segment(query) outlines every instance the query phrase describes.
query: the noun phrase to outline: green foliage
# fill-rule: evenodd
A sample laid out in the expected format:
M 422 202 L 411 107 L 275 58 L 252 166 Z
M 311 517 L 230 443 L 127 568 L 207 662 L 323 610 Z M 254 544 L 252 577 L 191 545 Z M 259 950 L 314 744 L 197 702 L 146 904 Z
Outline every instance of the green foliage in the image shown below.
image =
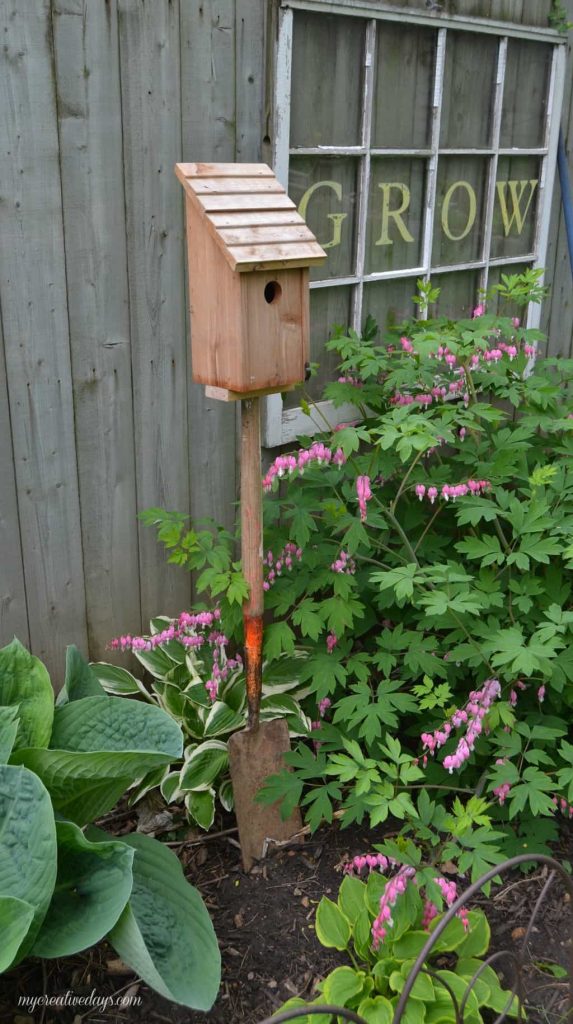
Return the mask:
M 149 769 L 163 769 L 183 755 L 183 737 L 179 726 L 160 707 L 106 695 L 97 678 L 75 648 L 67 649 L 65 685 L 56 708 L 47 669 L 15 640 L 0 651 L 0 925 L 2 932 L 0 970 L 5 971 L 29 954 L 49 958 L 73 955 L 106 937 L 118 952 L 151 986 L 169 998 L 193 1008 L 208 1010 L 217 996 L 220 973 L 219 951 L 209 915 L 197 891 L 185 881 L 178 859 L 158 842 L 143 836 L 122 836 L 120 840 L 92 828 L 87 835 L 78 827 L 111 810 L 119 797 Z
M 388 879 L 373 871 L 366 883 L 353 876 L 344 877 L 336 903 L 324 896 L 318 905 L 315 924 L 317 938 L 323 946 L 347 952 L 350 963 L 336 968 L 319 983 L 316 997 L 310 1003 L 298 998 L 289 1000 L 280 1010 L 308 1007 L 310 1013 L 300 1019 L 308 1024 L 322 1019 L 333 1024 L 335 1017 L 312 1015 L 312 1006 L 331 1004 L 354 1010 L 369 1024 L 391 1024 L 398 1000 L 416 960 L 444 915 L 438 914 L 426 929 L 423 920 L 424 910 L 417 886 L 424 886 L 436 901 L 441 901 L 440 891 L 432 880 L 432 873 L 423 868 L 392 907 L 393 923 L 383 941 L 375 949 L 370 932 Z M 482 965 L 490 943 L 490 927 L 483 911 L 470 911 L 464 925 L 459 917 L 453 917 L 423 963 L 434 974 L 418 973 L 406 1006 L 404 1020 L 430 1024 L 456 1022 L 457 1014 L 449 989 L 453 992 L 459 1006 L 466 995 L 466 1020 L 481 1024 L 490 1011 L 499 1014 L 508 1006 L 508 1017 L 517 1017 L 517 1002 L 501 985 L 493 968 Z M 479 979 L 465 996 L 471 981 L 479 969 Z
M 213 652 L 186 647 L 179 639 L 169 639 L 150 650 L 134 649 L 134 654 L 152 678 L 148 687 L 124 669 L 105 663 L 93 663 L 90 669 L 102 692 L 139 698 L 121 705 L 126 718 L 133 716 L 133 738 L 141 735 L 137 722 L 139 714 L 153 710 L 164 719 L 166 713 L 172 729 L 184 736 L 183 756 L 176 754 L 171 758 L 169 767 L 157 771 L 157 763 L 148 758 L 142 765 L 144 773 L 139 772 L 140 782 L 131 790 L 130 801 L 134 803 L 153 789 L 159 789 L 167 803 L 183 803 L 189 821 L 207 831 L 213 823 L 217 799 L 226 811 L 234 807 L 229 775 L 227 744 L 231 734 L 246 727 L 247 713 L 244 673 L 241 665 L 235 666 L 219 683 L 216 699 L 211 699 L 205 685 L 213 674 Z M 285 718 L 292 737 L 309 736 L 312 722 L 301 708 L 300 700 L 309 691 L 300 678 L 305 659 L 304 652 L 284 652 L 280 641 L 275 651 L 280 623 L 269 628 L 267 639 L 267 656 L 263 664 L 263 691 L 261 703 L 261 721 Z M 158 616 L 151 623 L 151 637 L 169 625 L 171 620 Z M 220 669 L 226 665 L 226 654 L 221 650 L 218 662 Z M 141 696 L 149 703 L 143 705 Z

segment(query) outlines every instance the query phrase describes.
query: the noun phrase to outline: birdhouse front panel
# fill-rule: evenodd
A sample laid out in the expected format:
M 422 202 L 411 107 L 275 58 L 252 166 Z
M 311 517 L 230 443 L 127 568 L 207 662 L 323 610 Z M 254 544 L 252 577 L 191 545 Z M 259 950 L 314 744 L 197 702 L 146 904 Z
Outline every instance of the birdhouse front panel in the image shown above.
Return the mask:
M 308 267 L 323 261 L 327 257 L 269 167 L 263 164 L 178 164 L 175 171 L 185 187 L 187 202 L 187 233 L 191 312 L 193 380 L 234 392 L 280 391 L 303 380 L 309 351 L 308 296 Z

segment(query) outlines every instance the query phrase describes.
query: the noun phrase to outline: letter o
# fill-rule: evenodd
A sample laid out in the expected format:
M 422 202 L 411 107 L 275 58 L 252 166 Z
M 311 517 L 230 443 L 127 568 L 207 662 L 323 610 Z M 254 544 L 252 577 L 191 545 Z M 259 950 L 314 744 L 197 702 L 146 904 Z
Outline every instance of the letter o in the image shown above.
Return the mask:
M 453 241 L 459 241 L 466 237 L 472 228 L 476 218 L 477 210 L 477 201 L 475 191 L 468 181 L 460 180 L 452 184 L 448 189 L 444 197 L 442 208 L 441 219 L 442 227 L 444 232 L 449 239 Z M 450 231 L 448 214 L 451 200 L 454 193 L 459 188 L 464 188 L 468 194 L 469 202 L 469 208 L 467 222 L 461 234 L 455 235 Z

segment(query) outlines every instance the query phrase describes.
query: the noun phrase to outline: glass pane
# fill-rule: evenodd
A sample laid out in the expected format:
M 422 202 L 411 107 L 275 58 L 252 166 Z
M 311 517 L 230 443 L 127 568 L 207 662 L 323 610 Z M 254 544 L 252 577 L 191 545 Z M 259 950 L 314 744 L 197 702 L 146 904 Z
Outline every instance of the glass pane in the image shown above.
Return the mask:
M 533 251 L 539 188 L 540 166 L 539 161 L 534 157 L 500 157 L 498 165 L 493 221 L 491 253 L 493 258 L 526 255 Z
M 488 299 L 486 312 L 503 316 L 525 318 L 525 312 L 522 306 L 518 306 L 496 294 Z M 495 285 L 501 283 L 501 275 L 514 275 L 522 273 L 532 264 L 511 264 L 507 266 L 498 266 L 490 267 L 488 278 L 488 294 Z
M 334 325 L 341 326 L 346 329 L 350 322 L 351 287 L 346 286 L 312 289 L 310 293 L 310 361 L 319 364 L 319 372 L 305 386 L 305 392 L 315 400 L 321 399 L 324 386 L 327 382 L 336 379 L 336 373 L 339 357 L 336 353 L 327 351 L 325 347 L 326 343 L 332 335 Z M 284 409 L 294 408 L 300 405 L 300 390 L 296 389 L 284 395 Z
M 439 157 L 432 259 L 433 265 L 449 266 L 482 258 L 487 174 L 490 158 L 468 157 L 444 157 Z
M 378 30 L 376 74 L 372 131 L 372 148 L 423 148 L 429 146 L 431 131 L 431 109 L 437 32 L 430 29 L 406 25 L 381 22 Z
M 491 119 L 497 64 L 498 43 L 494 37 L 469 33 L 450 32 L 447 37 L 443 100 L 441 120 L 440 143 L 441 148 L 486 148 L 491 145 Z
M 376 321 L 383 337 L 384 332 L 400 323 L 414 314 L 413 296 L 417 293 L 416 277 L 388 281 L 374 282 L 365 284 L 363 295 L 363 321 L 370 314 Z
M 294 17 L 294 26 L 291 101 L 291 146 L 310 147 L 321 145 L 360 145 L 362 76 L 365 23 L 359 19 L 296 11 Z
M 518 147 L 531 148 L 544 145 L 546 108 L 552 52 L 552 47 L 548 44 L 533 43 L 524 40 L 510 39 L 508 43 L 507 65 L 505 77 L 500 144 L 502 148 Z
M 425 159 L 405 158 L 373 158 L 371 162 L 371 175 L 366 242 L 366 273 L 372 273 L 419 266 L 421 257 L 421 245 L 426 163 Z
M 443 274 L 437 274 L 432 277 L 432 285 L 441 289 L 439 297 L 432 311 L 435 315 L 466 318 L 471 316 L 479 300 L 478 290 L 479 286 L 479 271 L 462 271 Z
M 349 275 L 353 272 L 355 247 L 354 243 L 358 162 L 357 158 L 315 157 L 291 157 L 289 172 L 289 195 L 329 256 L 325 264 L 311 269 L 311 279 L 324 279 Z

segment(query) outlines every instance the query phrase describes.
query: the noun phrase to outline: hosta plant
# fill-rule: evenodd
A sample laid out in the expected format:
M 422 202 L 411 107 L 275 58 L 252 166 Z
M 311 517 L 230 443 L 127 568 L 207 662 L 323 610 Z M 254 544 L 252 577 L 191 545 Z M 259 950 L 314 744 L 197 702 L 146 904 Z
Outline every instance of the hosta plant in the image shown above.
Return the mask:
M 106 938 L 121 956 L 151 987 L 173 1001 L 207 1011 L 216 998 L 220 977 L 220 956 L 212 924 L 200 894 L 187 882 L 177 858 L 159 842 L 139 833 L 115 838 L 90 824 L 111 810 L 125 790 L 143 774 L 181 758 L 183 739 L 179 726 L 160 708 L 107 695 L 75 647 L 67 650 L 65 683 L 55 707 L 52 685 L 45 666 L 16 640 L 0 651 L 0 970 L 5 971 L 28 955 L 50 958 L 69 956 Z
M 380 853 L 355 858 L 341 885 L 336 903 L 325 896 L 318 905 L 315 924 L 317 937 L 322 945 L 348 954 L 349 964 L 335 968 L 318 986 L 316 998 L 310 1004 L 299 998 L 289 1000 L 281 1009 L 309 1007 L 309 1016 L 301 1018 L 304 1024 L 316 1024 L 320 1021 L 334 1022 L 334 1017 L 312 1015 L 311 1006 L 334 1005 L 354 1010 L 369 1024 L 392 1024 L 398 1000 L 416 960 L 443 915 L 442 911 L 453 903 L 457 895 L 456 884 L 442 877 L 433 869 L 416 869 L 407 865 L 392 864 Z M 482 965 L 490 943 L 490 927 L 482 910 L 462 910 L 446 926 L 424 964 L 432 974 L 421 971 L 415 981 L 402 1018 L 405 1024 L 453 1024 L 460 1019 L 449 990 L 454 994 L 458 1008 L 464 1004 L 464 1024 L 482 1024 L 484 1013 L 516 1015 L 517 1003 L 511 992 L 503 990 L 492 967 Z M 472 985 L 472 980 L 479 969 L 479 978 Z
M 163 709 L 179 724 L 184 736 L 183 761 L 153 769 L 131 790 L 130 798 L 133 803 L 157 786 L 168 805 L 183 801 L 189 821 L 207 830 L 213 823 L 217 797 L 226 811 L 233 808 L 233 796 L 228 767 L 227 740 L 233 732 L 245 728 L 247 721 L 245 682 L 241 655 L 228 655 L 228 638 L 222 630 L 220 614 L 217 610 L 181 614 L 176 621 L 162 616 L 152 620 L 149 636 L 122 636 L 111 642 L 112 649 L 131 650 L 151 678 L 149 687 L 125 669 L 106 663 L 95 663 L 90 667 L 107 693 L 140 698 Z M 301 709 L 300 699 L 309 689 L 303 688 L 297 675 L 304 657 L 303 653 L 263 663 L 263 694 L 261 702 L 261 721 L 284 717 L 293 737 L 309 735 L 312 722 Z

